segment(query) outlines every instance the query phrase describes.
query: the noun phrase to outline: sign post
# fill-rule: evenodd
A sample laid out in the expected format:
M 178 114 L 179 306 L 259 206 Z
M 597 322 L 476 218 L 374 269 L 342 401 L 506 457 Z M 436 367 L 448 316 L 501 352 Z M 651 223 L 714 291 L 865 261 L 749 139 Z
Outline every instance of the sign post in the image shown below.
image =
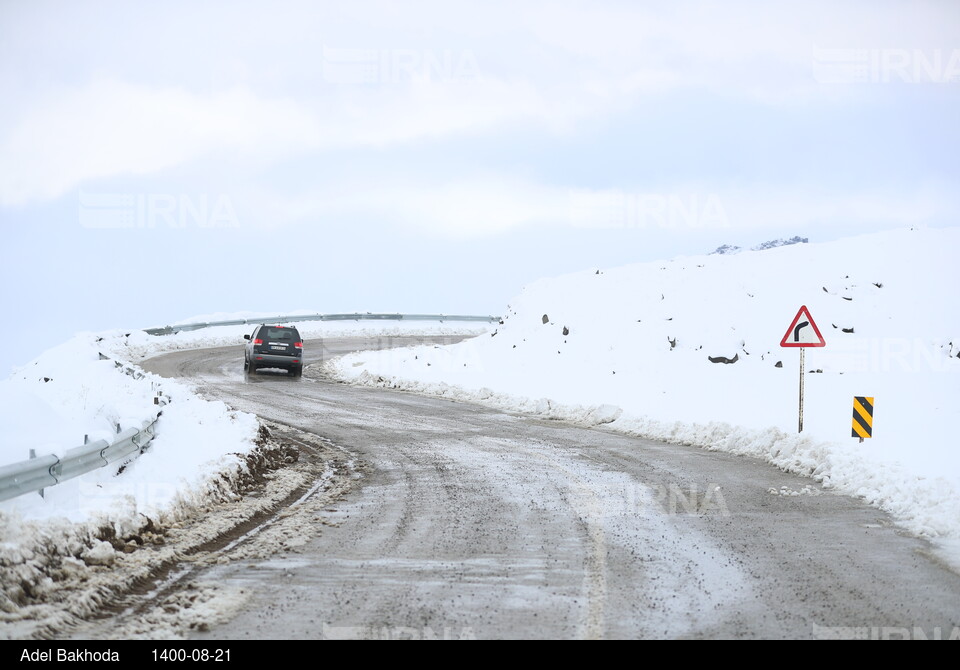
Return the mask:
M 799 393 L 798 427 L 798 433 L 802 432 L 803 428 L 803 411 L 804 389 L 804 379 L 805 357 L 805 348 L 800 348 Z
M 825 341 L 805 304 L 800 309 L 788 328 L 780 343 L 780 347 L 795 347 L 800 348 L 799 406 L 798 421 L 798 432 L 802 432 L 803 426 L 804 383 L 805 347 L 825 347 Z

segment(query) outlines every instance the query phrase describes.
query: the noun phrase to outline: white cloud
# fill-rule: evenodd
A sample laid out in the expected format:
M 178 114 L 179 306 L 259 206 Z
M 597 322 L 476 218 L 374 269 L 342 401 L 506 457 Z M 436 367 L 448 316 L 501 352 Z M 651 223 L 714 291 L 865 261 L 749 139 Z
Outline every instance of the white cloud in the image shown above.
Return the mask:
M 765 185 L 756 185 L 753 189 L 739 188 L 720 192 L 722 201 L 729 216 L 731 225 L 737 228 L 760 228 L 773 225 L 801 230 L 816 226 L 876 227 L 917 225 L 932 222 L 957 221 L 960 217 L 960 199 L 952 189 L 933 187 L 910 187 L 895 191 L 862 189 L 858 191 L 833 192 L 817 187 L 792 187 Z
M 381 146 L 447 136 L 456 133 L 478 133 L 506 120 L 549 119 L 558 124 L 580 112 L 578 107 L 554 106 L 529 85 L 479 78 L 474 81 L 446 83 L 408 82 L 401 86 L 362 87 L 334 84 L 325 99 L 301 101 L 288 98 L 266 99 L 244 88 L 198 95 L 179 88 L 159 88 L 109 80 L 53 91 L 29 101 L 19 101 L 17 119 L 0 132 L 0 205 L 20 205 L 31 200 L 59 197 L 89 180 L 128 173 L 144 174 L 174 167 L 219 152 L 253 164 L 309 151 L 356 146 Z
M 126 173 L 143 174 L 181 164 L 209 152 L 226 148 L 293 147 L 299 142 L 316 143 L 321 133 L 314 120 L 294 103 L 282 100 L 264 101 L 241 89 L 201 97 L 176 88 L 156 88 L 113 81 L 98 81 L 80 88 L 72 88 L 49 94 L 24 107 L 18 122 L 8 127 L 0 138 L 0 205 L 18 205 L 32 199 L 57 197 L 87 180 Z
M 362 189 L 354 182 L 339 182 L 323 184 L 307 192 L 291 195 L 261 189 L 249 194 L 243 205 L 245 225 L 272 228 L 294 222 L 318 222 L 336 225 L 355 216 L 366 221 L 382 222 L 442 238 L 468 238 L 495 234 L 530 225 L 566 221 L 567 207 L 566 190 L 522 180 L 485 176 L 470 180 L 415 181 L 372 175 Z
M 823 86 L 814 76 L 814 48 L 855 49 L 956 49 L 956 30 L 960 10 L 942 3 L 914 3 L 910 5 L 812 2 L 789 6 L 758 2 L 722 3 L 692 2 L 670 3 L 559 5 L 544 11 L 528 8 L 520 23 L 526 24 L 541 44 L 570 55 L 578 70 L 573 73 L 589 81 L 592 90 L 616 90 L 622 94 L 647 95 L 670 89 L 712 91 L 765 104 L 781 104 L 812 100 L 831 101 L 865 94 L 863 88 Z
M 666 189 L 593 189 L 571 188 L 539 183 L 523 178 L 478 176 L 473 179 L 418 181 L 371 175 L 367 188 L 357 188 L 355 184 L 331 183 L 309 192 L 289 196 L 260 190 L 246 202 L 244 221 L 252 225 L 281 226 L 294 221 L 336 222 L 355 216 L 367 221 L 387 221 L 438 238 L 477 238 L 544 224 L 558 231 L 578 228 L 598 231 L 633 228 L 658 233 L 680 233 L 716 230 L 742 231 L 778 229 L 809 230 L 817 226 L 831 226 L 877 228 L 941 222 L 960 218 L 960 199 L 948 187 L 907 190 L 895 193 L 865 190 L 839 193 L 817 188 L 776 186 L 767 184 L 719 188 L 705 184 L 678 184 Z
M 211 158 L 210 174 L 235 161 L 254 166 L 308 152 L 355 147 L 379 147 L 466 135 L 490 135 L 505 126 L 576 132 L 578 122 L 639 107 L 670 91 L 716 94 L 776 105 L 877 94 L 879 87 L 828 86 L 813 77 L 814 48 L 955 48 L 956 9 L 941 4 L 897 5 L 809 3 L 798 9 L 763 3 L 606 3 L 592 6 L 575 3 L 488 4 L 476 8 L 429 2 L 401 6 L 382 2 L 335 4 L 287 2 L 268 14 L 257 4 L 204 5 L 174 4 L 170 11 L 108 3 L 78 8 L 39 4 L 18 12 L 5 8 L 0 21 L 0 95 L 7 103 L 0 113 L 0 207 L 55 198 L 96 179 L 126 174 L 150 174 Z M 330 52 L 365 51 L 375 54 L 371 84 L 339 83 L 323 69 L 331 64 Z M 468 68 L 433 72 L 430 65 L 450 55 Z M 153 28 L 145 34 L 131 27 L 143 23 Z

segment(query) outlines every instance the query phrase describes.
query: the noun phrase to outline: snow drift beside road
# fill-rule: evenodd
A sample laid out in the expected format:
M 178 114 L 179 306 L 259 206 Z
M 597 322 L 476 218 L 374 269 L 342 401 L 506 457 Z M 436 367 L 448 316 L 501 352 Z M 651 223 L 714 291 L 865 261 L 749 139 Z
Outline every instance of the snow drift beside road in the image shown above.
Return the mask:
M 86 333 L 50 350 L 0 384 L 0 396 L 4 401 L 4 445 L 0 452 L 0 464 L 26 460 L 31 449 L 39 456 L 50 454 L 62 455 L 67 449 L 84 444 L 84 439 L 113 441 L 118 428 L 139 428 L 143 421 L 163 414 L 149 451 L 138 457 L 67 480 L 46 490 L 44 497 L 28 494 L 0 503 L 0 512 L 13 513 L 32 519 L 62 517 L 72 521 L 86 521 L 104 514 L 117 514 L 119 507 L 133 505 L 137 513 L 153 516 L 171 505 L 177 497 L 197 488 L 204 479 L 238 463 L 236 453 L 251 450 L 258 427 L 254 417 L 229 410 L 223 403 L 203 401 L 188 386 L 143 372 L 115 354 L 125 348 L 134 335 Z M 153 402 L 161 393 L 171 403 L 161 406 Z M 32 411 L 14 414 L 11 409 L 26 406 Z
M 488 335 L 445 347 L 433 346 L 354 354 L 327 363 L 327 370 L 343 379 L 489 403 L 501 408 L 594 425 L 643 436 L 757 457 L 866 500 L 894 514 L 910 530 L 930 538 L 960 567 L 960 454 L 954 432 L 960 423 L 960 314 L 958 307 L 960 228 L 893 231 L 822 244 L 798 244 L 731 255 L 708 255 L 584 272 L 532 283 L 506 308 L 502 325 Z M 797 435 L 799 351 L 778 346 L 801 305 L 806 305 L 826 340 L 826 347 L 807 350 L 804 431 Z M 854 395 L 875 397 L 874 436 L 862 443 L 850 436 Z

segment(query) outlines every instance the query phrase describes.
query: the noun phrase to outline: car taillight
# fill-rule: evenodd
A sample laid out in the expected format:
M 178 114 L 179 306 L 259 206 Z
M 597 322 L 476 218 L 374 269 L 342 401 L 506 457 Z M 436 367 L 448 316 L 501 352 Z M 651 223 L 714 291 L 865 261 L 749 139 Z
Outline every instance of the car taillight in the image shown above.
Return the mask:
M 294 347 L 298 349 L 302 349 L 303 347 L 302 342 L 295 342 L 294 345 Z
M 252 342 L 256 345 L 260 345 L 263 344 L 263 340 L 258 338 L 259 339 L 256 339 Z

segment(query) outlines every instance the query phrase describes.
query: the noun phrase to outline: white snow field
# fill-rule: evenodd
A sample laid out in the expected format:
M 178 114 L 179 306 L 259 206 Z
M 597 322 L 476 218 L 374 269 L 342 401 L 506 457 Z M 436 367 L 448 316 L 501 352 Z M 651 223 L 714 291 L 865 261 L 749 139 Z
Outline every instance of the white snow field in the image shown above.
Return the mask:
M 888 510 L 910 531 L 928 537 L 948 561 L 960 567 L 960 357 L 960 228 L 932 229 L 919 228 L 867 235 L 828 243 L 791 245 L 752 251 L 686 257 L 614 268 L 598 268 L 530 284 L 505 309 L 502 324 L 489 334 L 454 345 L 358 353 L 324 363 L 329 371 L 342 379 L 485 403 L 498 407 L 673 442 L 757 457 Z M 805 350 L 804 431 L 798 433 L 800 349 L 779 346 L 801 306 L 806 306 L 827 345 Z M 873 436 L 862 441 L 851 436 L 854 396 L 874 397 Z

